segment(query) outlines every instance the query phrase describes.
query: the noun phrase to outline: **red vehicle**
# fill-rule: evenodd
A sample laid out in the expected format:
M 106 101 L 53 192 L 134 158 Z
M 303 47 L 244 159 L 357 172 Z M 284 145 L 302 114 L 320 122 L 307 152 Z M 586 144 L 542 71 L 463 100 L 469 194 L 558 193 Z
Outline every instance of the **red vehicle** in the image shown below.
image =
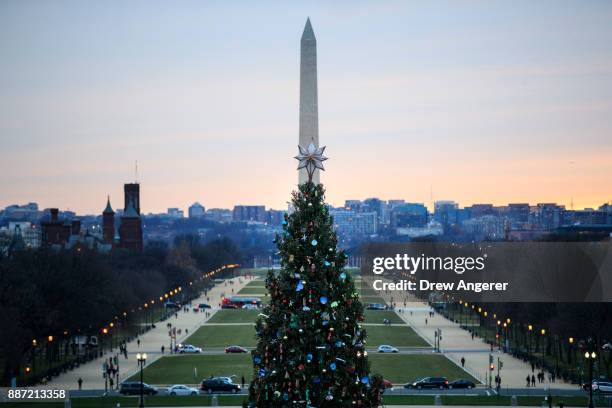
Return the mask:
M 245 348 L 240 346 L 235 345 L 233 346 L 229 346 L 225 348 L 225 353 L 246 353 L 249 351 Z
M 222 300 L 222 308 L 242 308 L 246 304 L 251 304 L 261 308 L 261 300 L 256 297 L 249 297 L 233 296 L 231 297 L 224 297 Z

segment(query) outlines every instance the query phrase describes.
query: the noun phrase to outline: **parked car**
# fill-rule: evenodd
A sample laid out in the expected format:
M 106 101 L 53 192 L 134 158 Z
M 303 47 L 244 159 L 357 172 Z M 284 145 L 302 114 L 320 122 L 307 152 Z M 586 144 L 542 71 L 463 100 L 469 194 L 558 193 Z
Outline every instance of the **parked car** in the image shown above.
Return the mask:
M 169 301 L 168 301 L 164 304 L 166 308 L 180 309 L 181 307 L 181 305 L 177 303 Z
M 178 352 L 181 353 L 200 353 L 202 352 L 202 348 L 187 344 L 188 345 L 182 345 L 182 347 L 179 347 Z
M 448 388 L 449 384 L 447 377 L 425 377 L 410 383 L 405 384 L 405 388 L 413 389 L 417 389 L 434 388 L 444 389 Z
M 399 350 L 395 347 L 388 345 L 380 345 L 378 348 L 378 352 L 381 353 L 397 353 Z
M 197 306 L 201 309 L 209 309 L 212 307 L 208 304 L 204 303 L 201 303 Z
M 202 381 L 201 386 L 201 391 L 209 393 L 216 392 L 225 392 L 238 393 L 240 390 L 240 386 L 231 382 L 226 379 L 213 378 L 211 379 L 207 379 Z
M 172 396 L 184 396 L 189 395 L 194 396 L 199 394 L 199 390 L 195 388 L 186 386 L 187 385 L 172 385 L 168 390 L 168 394 Z
M 245 348 L 240 346 L 235 345 L 233 346 L 229 346 L 225 348 L 225 353 L 246 353 L 249 351 Z
M 245 304 L 242 306 L 242 310 L 243 309 L 253 310 L 258 309 L 258 306 L 254 304 Z
M 375 304 L 368 304 L 366 308 L 368 310 L 385 310 L 387 309 L 386 305 L 377 303 L 373 303 Z
M 463 379 L 458 379 L 454 381 L 453 381 L 448 384 L 448 387 L 452 389 L 470 389 L 475 387 L 476 385 L 475 383 L 469 380 Z
M 612 382 L 602 381 L 593 381 L 592 386 L 594 392 L 607 393 L 608 393 L 612 392 Z
M 120 394 L 125 395 L 140 395 L 141 391 L 141 382 L 123 382 L 120 387 Z M 158 390 L 154 387 L 143 382 L 142 385 L 142 390 L 144 395 L 154 395 L 158 394 Z
M 211 377 L 208 379 L 213 379 L 225 381 L 231 383 L 233 383 L 233 379 L 232 377 L 236 377 L 235 375 L 231 377 L 224 376 Z

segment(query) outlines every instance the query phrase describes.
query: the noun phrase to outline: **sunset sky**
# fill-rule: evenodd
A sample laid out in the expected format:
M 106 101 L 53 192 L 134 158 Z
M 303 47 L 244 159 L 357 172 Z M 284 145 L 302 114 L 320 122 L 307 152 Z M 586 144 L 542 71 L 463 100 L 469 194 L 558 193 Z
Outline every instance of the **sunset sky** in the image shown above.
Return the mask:
M 4 1 L 0 8 L 0 206 L 35 201 L 44 207 L 58 207 L 84 213 L 101 213 L 108 193 L 115 208 L 123 201 L 122 184 L 134 180 L 134 162 L 138 160 L 143 212 L 163 212 L 169 207 L 186 208 L 196 200 L 209 208 L 252 203 L 283 209 L 297 181 L 296 160 L 298 134 L 299 42 L 306 17 L 310 16 L 318 43 L 319 107 L 320 139 L 329 158 L 322 178 L 330 204 L 339 205 L 347 199 L 374 197 L 432 204 L 430 199 L 453 199 L 463 206 L 475 203 L 558 202 L 578 208 L 598 206 L 612 199 L 612 1 L 323 1 L 319 2 L 209 1 Z

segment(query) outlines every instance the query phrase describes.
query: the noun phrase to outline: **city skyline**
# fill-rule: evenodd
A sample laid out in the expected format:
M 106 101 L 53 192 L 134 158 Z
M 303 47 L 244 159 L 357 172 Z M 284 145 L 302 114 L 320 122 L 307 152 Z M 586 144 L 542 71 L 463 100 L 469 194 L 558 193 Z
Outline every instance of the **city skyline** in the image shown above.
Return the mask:
M 612 107 L 612 54 L 605 39 L 611 37 L 612 4 L 592 1 L 588 8 L 572 2 L 489 4 L 475 1 L 461 6 L 453 2 L 363 3 L 348 10 L 340 4 L 303 4 L 284 10 L 266 2 L 261 9 L 186 2 L 183 7 L 145 7 L 144 3 L 98 7 L 69 2 L 47 3 L 3 3 L 0 15 L 0 47 L 8 59 L 0 69 L 2 161 L 0 207 L 34 201 L 44 207 L 58 207 L 95 215 L 103 210 L 107 194 L 117 206 L 123 182 L 133 181 L 133 162 L 138 160 L 144 212 L 162 212 L 181 203 L 201 202 L 208 208 L 229 208 L 236 204 L 263 204 L 269 208 L 284 209 L 296 179 L 294 159 L 299 113 L 299 43 L 306 16 L 310 16 L 318 38 L 319 128 L 330 159 L 321 178 L 328 191 L 328 202 L 339 207 L 344 200 L 371 196 L 425 203 L 430 208 L 432 200 L 453 199 L 462 205 L 553 202 L 576 208 L 597 207 L 611 200 L 612 161 L 611 120 L 608 113 Z

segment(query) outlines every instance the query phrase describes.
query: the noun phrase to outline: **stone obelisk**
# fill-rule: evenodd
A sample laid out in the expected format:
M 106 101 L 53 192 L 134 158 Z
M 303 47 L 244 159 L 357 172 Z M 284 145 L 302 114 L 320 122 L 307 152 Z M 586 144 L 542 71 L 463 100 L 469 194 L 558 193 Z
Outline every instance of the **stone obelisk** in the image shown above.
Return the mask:
M 308 17 L 301 39 L 300 83 L 300 101 L 299 124 L 299 145 L 307 148 L 311 142 L 317 147 L 319 146 L 318 121 L 318 103 L 317 80 L 317 64 L 316 39 L 309 19 Z M 308 175 L 305 169 L 299 170 L 299 183 L 302 184 L 308 181 Z M 319 184 L 319 170 L 316 170 L 312 179 L 315 184 Z

